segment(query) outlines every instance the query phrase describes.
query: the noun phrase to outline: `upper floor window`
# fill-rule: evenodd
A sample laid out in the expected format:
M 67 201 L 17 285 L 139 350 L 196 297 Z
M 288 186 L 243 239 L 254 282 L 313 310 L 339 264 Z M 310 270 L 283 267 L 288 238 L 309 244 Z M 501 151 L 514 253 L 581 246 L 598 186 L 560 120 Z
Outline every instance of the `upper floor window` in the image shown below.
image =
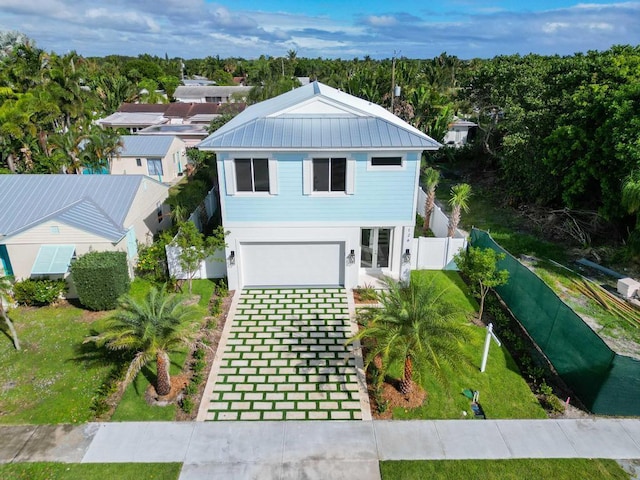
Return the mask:
M 277 164 L 275 159 L 263 158 L 234 158 L 224 160 L 225 168 L 226 190 L 228 195 L 248 192 L 277 194 Z
M 347 155 L 338 157 L 320 156 L 316 158 L 308 157 L 303 160 L 303 195 L 326 194 L 333 194 L 337 196 L 344 194 L 350 195 L 355 193 L 355 176 L 356 164 L 355 159 Z
M 385 166 L 389 167 L 390 166 L 394 166 L 398 167 L 402 166 L 402 157 L 371 157 L 371 165 L 375 167 Z
M 313 192 L 346 192 L 346 158 L 313 158 Z
M 404 170 L 405 166 L 405 156 L 397 154 L 379 155 L 374 155 L 370 156 L 368 161 L 367 168 L 369 170 Z
M 269 192 L 269 172 L 268 159 L 264 158 L 253 158 L 249 159 L 235 159 L 236 186 L 238 192 Z

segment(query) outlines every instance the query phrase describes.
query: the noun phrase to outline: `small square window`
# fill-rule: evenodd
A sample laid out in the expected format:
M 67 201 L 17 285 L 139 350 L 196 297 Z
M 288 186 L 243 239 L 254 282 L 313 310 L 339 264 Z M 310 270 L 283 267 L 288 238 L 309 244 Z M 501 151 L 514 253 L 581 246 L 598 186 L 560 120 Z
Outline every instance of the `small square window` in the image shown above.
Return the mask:
M 268 159 L 260 158 L 255 158 L 251 159 L 235 159 L 236 185 L 238 192 L 270 192 L 269 163 Z
M 53 234 L 59 234 L 60 232 L 60 231 L 58 226 L 50 226 L 50 233 Z
M 344 192 L 346 188 L 346 158 L 319 158 L 313 160 L 313 191 L 318 192 Z

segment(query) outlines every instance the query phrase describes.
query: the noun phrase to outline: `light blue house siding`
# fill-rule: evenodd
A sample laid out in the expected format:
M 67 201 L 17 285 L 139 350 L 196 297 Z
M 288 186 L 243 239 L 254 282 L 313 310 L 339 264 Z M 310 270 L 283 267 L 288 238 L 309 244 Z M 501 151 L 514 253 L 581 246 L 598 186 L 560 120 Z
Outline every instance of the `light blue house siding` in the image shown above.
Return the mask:
M 224 159 L 247 158 L 246 153 L 237 155 L 222 153 L 218 155 L 218 170 L 220 177 L 221 193 L 225 207 L 225 222 L 330 222 L 334 223 L 351 222 L 357 225 L 370 223 L 378 225 L 396 223 L 414 223 L 413 211 L 417 169 L 421 154 L 417 152 L 406 152 L 404 168 L 396 170 L 367 170 L 369 155 L 366 151 L 347 154 L 355 160 L 354 193 L 335 196 L 303 195 L 303 159 L 313 157 L 325 157 L 331 154 L 272 153 L 273 158 L 277 158 L 277 195 L 257 194 L 226 195 Z M 379 151 L 373 155 L 382 155 Z M 346 156 L 342 153 L 335 156 Z

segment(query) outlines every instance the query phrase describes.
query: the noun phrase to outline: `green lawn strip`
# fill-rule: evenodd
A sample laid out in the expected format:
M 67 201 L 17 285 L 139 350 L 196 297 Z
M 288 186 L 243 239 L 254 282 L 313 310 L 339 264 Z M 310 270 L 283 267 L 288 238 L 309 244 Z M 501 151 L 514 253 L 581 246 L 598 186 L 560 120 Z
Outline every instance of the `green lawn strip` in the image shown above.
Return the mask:
M 425 404 L 419 408 L 406 410 L 402 408 L 394 409 L 393 414 L 395 419 L 457 419 L 465 417 L 463 412 L 467 412 L 467 419 L 472 417 L 469 399 L 462 394 L 463 389 L 477 390 L 480 394 L 480 401 L 488 418 L 546 418 L 546 414 L 520 373 L 512 358 L 506 349 L 498 347 L 494 342 L 491 346 L 486 371 L 481 374 L 480 367 L 486 330 L 477 326 L 470 326 L 472 340 L 463 346 L 465 352 L 471 362 L 471 366 L 461 366 L 455 371 L 447 366 L 443 366 L 444 376 L 447 383 L 443 385 L 427 372 L 419 380 L 428 395 Z M 470 315 L 477 308 L 474 300 L 470 298 L 466 287 L 456 272 L 444 271 L 413 271 L 412 276 L 443 285 L 448 285 L 447 298 Z M 400 378 L 402 365 L 393 365 L 389 372 L 390 376 Z
M 175 419 L 177 405 L 162 407 L 148 405 L 144 399 L 145 392 L 151 382 L 155 381 L 155 362 L 151 362 L 136 378 L 127 388 L 111 419 L 113 421 L 169 421 Z M 201 295 L 197 306 L 201 309 L 202 317 L 207 315 L 207 307 L 215 285 L 213 280 L 193 280 L 193 295 Z M 189 352 L 187 347 L 170 355 L 171 364 L 170 375 L 176 375 L 181 372 Z M 142 299 L 153 283 L 143 280 L 137 279 L 133 282 L 131 294 Z M 188 288 L 185 283 L 184 289 Z
M 112 366 L 97 359 L 93 360 L 80 351 L 84 338 L 89 335 L 100 314 L 91 314 L 79 308 L 67 304 L 54 307 L 30 308 L 21 307 L 11 311 L 10 315 L 15 324 L 23 349 L 17 353 L 8 337 L 0 335 L 0 422 L 5 424 L 24 423 L 38 424 L 77 423 L 89 421 L 94 417 L 90 408 L 92 398 L 111 370 Z
M 469 480 L 489 479 L 494 480 L 520 480 L 526 478 L 564 480 L 584 479 L 605 480 L 609 479 L 628 480 L 629 476 L 624 471 L 614 460 L 598 459 L 511 459 L 509 460 L 449 460 L 427 461 L 388 461 L 380 462 L 380 467 L 382 480 L 421 480 L 425 479 L 436 480 L 462 479 Z
M 175 480 L 179 477 L 182 465 L 178 463 L 97 463 L 74 464 L 47 462 L 38 462 L 34 463 L 17 463 L 0 465 L 0 478 L 8 479 L 43 480 L 88 480 L 97 479 L 140 480 Z

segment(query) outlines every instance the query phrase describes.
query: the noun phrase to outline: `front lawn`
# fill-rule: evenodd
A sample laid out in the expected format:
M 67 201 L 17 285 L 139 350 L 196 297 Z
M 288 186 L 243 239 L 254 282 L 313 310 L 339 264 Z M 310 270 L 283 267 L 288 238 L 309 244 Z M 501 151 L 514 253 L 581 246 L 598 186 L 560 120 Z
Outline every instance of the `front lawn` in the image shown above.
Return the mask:
M 454 479 L 477 480 L 489 479 L 494 480 L 544 479 L 565 480 L 584 479 L 603 480 L 628 480 L 629 476 L 624 471 L 614 460 L 596 459 L 514 459 L 510 460 L 449 460 L 427 461 L 390 461 L 380 462 L 382 480 L 447 480 Z
M 107 479 L 130 480 L 176 480 L 179 476 L 183 464 L 177 463 L 119 463 L 103 464 L 99 463 L 73 464 L 49 462 L 38 462 L 34 463 L 17 463 L 0 465 L 0 478 L 11 479 L 40 480 L 98 480 Z
M 479 400 L 488 418 L 546 418 L 546 414 L 527 384 L 522 377 L 518 368 L 507 350 L 492 343 L 485 373 L 480 372 L 482 353 L 486 332 L 485 328 L 471 325 L 471 341 L 463 346 L 464 352 L 471 361 L 471 366 L 462 366 L 456 371 L 444 366 L 446 385 L 441 384 L 431 375 L 425 375 L 419 381 L 427 393 L 427 399 L 422 406 L 414 409 L 394 408 L 393 419 L 455 419 L 472 417 L 469 399 L 461 393 L 466 389 L 479 391 Z M 473 315 L 477 310 L 477 304 L 470 295 L 466 286 L 458 274 L 451 271 L 413 271 L 412 278 L 435 282 L 439 286 L 447 288 L 447 298 L 467 315 Z M 397 378 L 401 376 L 401 365 L 390 369 L 390 375 Z M 462 316 L 460 322 L 470 323 Z
M 151 383 L 155 381 L 155 362 L 151 362 L 128 387 L 111 418 L 112 421 L 169 421 L 175 418 L 177 406 L 174 404 L 162 407 L 148 405 L 144 398 L 145 392 Z M 193 280 L 193 295 L 199 295 L 198 307 L 203 319 L 208 313 L 208 304 L 215 286 L 214 280 Z M 171 362 L 170 373 L 173 377 L 181 372 L 188 354 L 188 349 L 186 345 L 182 350 L 170 355 Z M 132 295 L 142 299 L 151 286 L 151 283 L 137 279 L 132 283 Z M 188 293 L 188 286 L 186 282 L 182 287 L 186 296 Z
M 111 370 L 112 365 L 94 361 L 80 353 L 79 348 L 84 338 L 89 335 L 95 321 L 106 314 L 89 312 L 68 304 L 40 308 L 24 307 L 13 310 L 9 313 L 15 324 L 23 349 L 16 352 L 9 337 L 0 336 L 0 424 L 45 424 L 86 422 L 92 420 L 94 414 L 90 409 L 92 398 Z

